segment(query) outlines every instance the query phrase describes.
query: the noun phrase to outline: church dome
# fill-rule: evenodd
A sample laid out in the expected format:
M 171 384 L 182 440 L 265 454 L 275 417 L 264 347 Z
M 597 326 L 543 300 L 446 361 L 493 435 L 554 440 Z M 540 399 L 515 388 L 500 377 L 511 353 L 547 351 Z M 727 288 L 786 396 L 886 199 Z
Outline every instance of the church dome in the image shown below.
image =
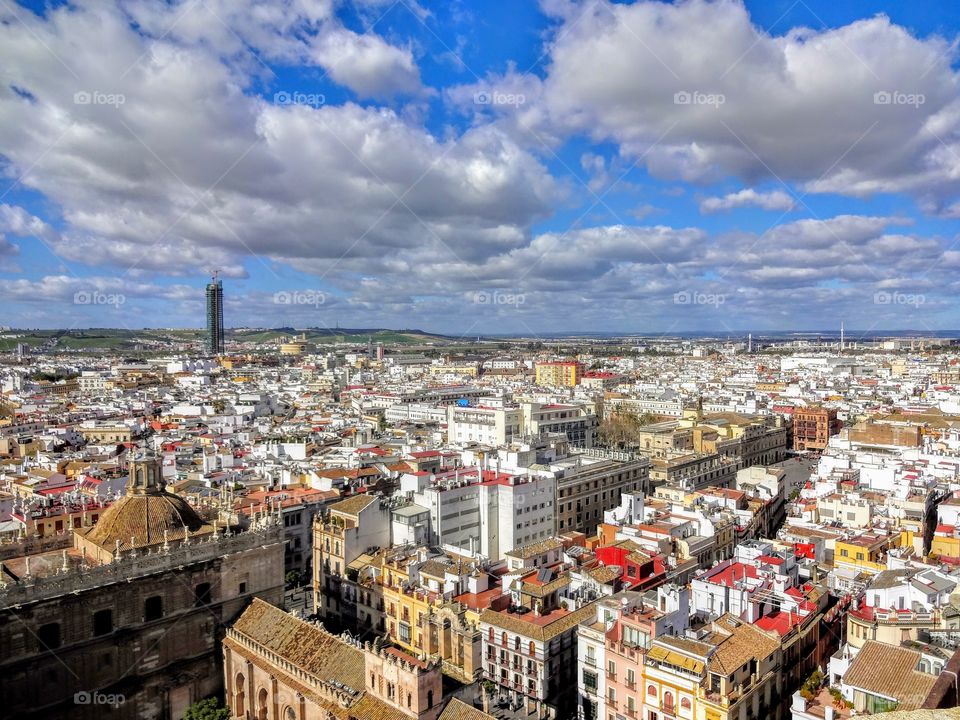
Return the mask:
M 184 540 L 199 535 L 206 535 L 214 531 L 213 526 L 203 520 L 183 497 L 166 491 L 159 460 L 153 456 L 139 456 L 130 462 L 127 493 L 103 513 L 96 524 L 85 532 L 85 540 L 110 553 L 161 545 L 165 542 L 178 544 Z

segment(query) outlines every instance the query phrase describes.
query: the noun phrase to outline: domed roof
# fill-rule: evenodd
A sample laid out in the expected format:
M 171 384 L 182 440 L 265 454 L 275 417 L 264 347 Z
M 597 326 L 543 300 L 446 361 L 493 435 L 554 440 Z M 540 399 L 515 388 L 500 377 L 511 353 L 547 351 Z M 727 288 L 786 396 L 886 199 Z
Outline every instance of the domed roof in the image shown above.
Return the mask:
M 196 535 L 203 535 L 213 532 L 213 526 L 203 520 L 185 499 L 167 491 L 140 495 L 129 494 L 121 498 L 107 509 L 93 527 L 85 534 L 88 540 L 111 552 L 116 549 L 118 539 L 120 551 L 163 544 L 164 540 L 172 542 Z
M 85 535 L 87 540 L 110 552 L 116 549 L 125 550 L 163 544 L 165 540 L 169 542 L 181 541 L 186 538 L 214 532 L 213 526 L 203 520 L 184 498 L 176 494 L 161 491 L 141 494 L 129 494 L 117 501 L 103 513 L 98 521 Z

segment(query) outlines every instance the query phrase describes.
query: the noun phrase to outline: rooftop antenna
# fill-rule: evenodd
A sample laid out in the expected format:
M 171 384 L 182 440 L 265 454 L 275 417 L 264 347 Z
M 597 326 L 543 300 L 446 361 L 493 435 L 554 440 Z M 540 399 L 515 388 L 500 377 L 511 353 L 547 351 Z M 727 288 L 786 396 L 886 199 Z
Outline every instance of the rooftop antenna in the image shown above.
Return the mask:
M 844 349 L 844 326 L 843 321 L 841 321 L 840 338 L 840 351 L 841 355 Z

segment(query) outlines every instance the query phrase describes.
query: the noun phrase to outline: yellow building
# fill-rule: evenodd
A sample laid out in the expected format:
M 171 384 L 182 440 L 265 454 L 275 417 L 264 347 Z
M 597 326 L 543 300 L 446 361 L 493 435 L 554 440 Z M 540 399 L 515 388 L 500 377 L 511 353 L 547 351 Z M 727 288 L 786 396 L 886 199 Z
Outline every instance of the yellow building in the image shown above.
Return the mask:
M 425 649 L 426 635 L 429 629 L 428 621 L 432 603 L 438 596 L 424 590 L 411 587 L 408 565 L 412 558 L 408 556 L 394 556 L 388 559 L 384 556 L 381 568 L 381 578 L 386 618 L 386 628 L 388 637 L 398 645 L 417 656 Z
M 960 537 L 953 526 L 939 525 L 932 539 L 930 552 L 930 556 L 937 558 L 960 559 Z
M 913 545 L 913 533 L 908 530 L 902 530 L 898 533 L 890 535 L 878 535 L 870 533 L 865 533 L 848 539 L 839 539 L 835 540 L 834 561 L 835 567 L 848 569 L 871 574 L 876 574 L 886 569 L 885 559 L 888 550 L 897 547 L 909 547 Z
M 535 367 L 536 377 L 536 383 L 540 385 L 560 387 L 573 387 L 579 385 L 583 372 L 583 364 L 575 361 L 552 361 L 550 362 L 538 362 Z
M 297 356 L 312 352 L 313 349 L 311 344 L 307 342 L 305 333 L 297 337 L 291 337 L 288 341 L 281 343 L 279 348 L 281 355 L 293 356 Z
M 477 377 L 479 373 L 479 366 L 475 363 L 454 363 L 450 364 L 432 365 L 429 369 L 430 376 L 453 375 L 460 375 L 473 377 Z

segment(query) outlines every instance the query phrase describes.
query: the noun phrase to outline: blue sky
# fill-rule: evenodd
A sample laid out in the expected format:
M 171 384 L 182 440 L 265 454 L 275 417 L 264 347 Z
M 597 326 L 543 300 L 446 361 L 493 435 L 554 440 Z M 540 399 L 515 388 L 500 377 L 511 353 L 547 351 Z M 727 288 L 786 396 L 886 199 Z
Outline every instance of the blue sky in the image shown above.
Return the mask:
M 692 1 L 672 3 L 551 0 L 420 2 L 409 0 L 197 0 L 170 2 L 111 1 L 0 6 L 0 324 L 20 327 L 197 326 L 202 322 L 202 287 L 214 268 L 223 274 L 230 326 L 407 327 L 462 335 L 590 330 L 650 332 L 822 329 L 844 324 L 864 331 L 960 329 L 955 297 L 960 266 L 960 111 L 956 46 L 960 8 L 939 2 Z

